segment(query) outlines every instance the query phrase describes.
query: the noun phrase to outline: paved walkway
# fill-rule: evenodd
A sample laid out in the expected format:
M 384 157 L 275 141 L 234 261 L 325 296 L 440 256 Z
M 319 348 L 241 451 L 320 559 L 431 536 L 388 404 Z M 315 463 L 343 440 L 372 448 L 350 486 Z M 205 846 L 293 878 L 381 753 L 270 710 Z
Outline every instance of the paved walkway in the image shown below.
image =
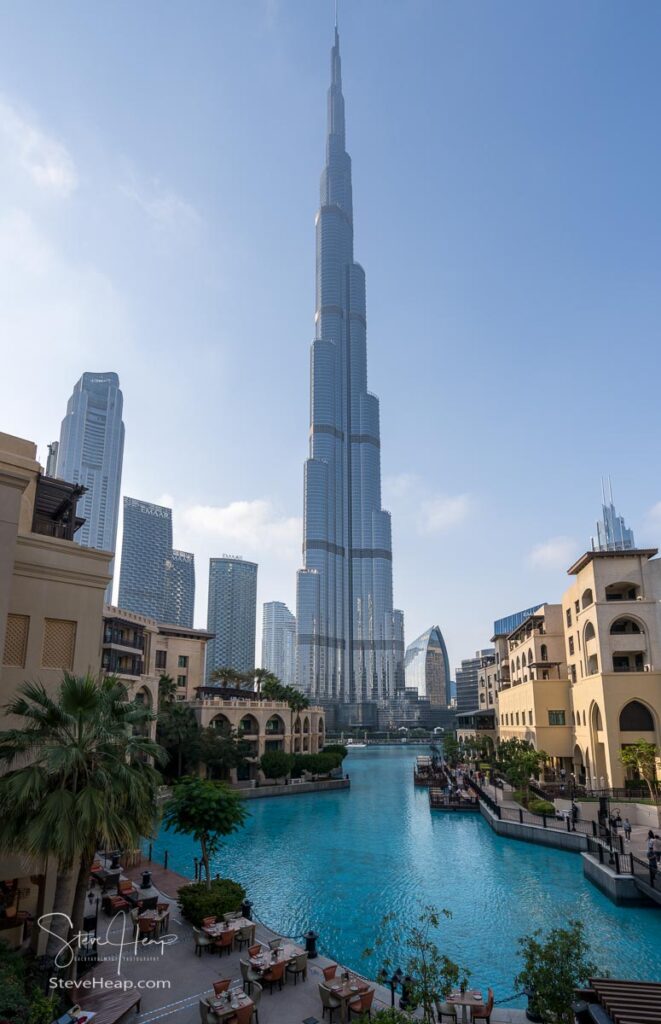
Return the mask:
M 136 1018 L 133 1014 L 126 1020 L 140 1024 L 154 1024 L 163 1020 L 176 1024 L 201 1024 L 199 1001 L 211 995 L 213 981 L 223 978 L 241 979 L 239 961 L 246 953 L 233 952 L 228 956 L 204 951 L 201 957 L 196 956 L 192 928 L 182 918 L 172 895 L 187 880 L 157 865 L 145 863 L 142 867 L 129 869 L 126 873 L 137 880 L 144 868 L 151 869 L 153 882 L 171 903 L 169 944 L 134 945 L 131 940 L 132 931 L 130 919 L 118 914 L 113 920 L 100 913 L 99 923 L 100 955 L 117 962 L 117 978 L 132 984 L 142 992 L 141 1012 Z M 333 962 L 320 956 L 309 964 L 307 981 L 295 985 L 289 980 L 281 992 L 276 988 L 272 995 L 264 991 L 259 1008 L 259 1024 L 299 1024 L 309 1018 L 321 1019 L 323 1013 L 317 986 L 323 979 L 322 968 Z M 522 1024 L 526 1019 L 523 1011 L 496 1007 L 491 1018 L 494 1024 Z M 374 1011 L 390 1006 L 390 990 L 375 984 L 376 994 L 373 1006 Z M 275 937 L 275 933 L 257 922 L 256 939 L 264 944 Z M 84 1010 L 85 996 L 83 988 L 74 997 Z M 488 965 L 485 965 L 485 978 L 488 983 Z M 115 945 L 103 945 L 104 941 Z

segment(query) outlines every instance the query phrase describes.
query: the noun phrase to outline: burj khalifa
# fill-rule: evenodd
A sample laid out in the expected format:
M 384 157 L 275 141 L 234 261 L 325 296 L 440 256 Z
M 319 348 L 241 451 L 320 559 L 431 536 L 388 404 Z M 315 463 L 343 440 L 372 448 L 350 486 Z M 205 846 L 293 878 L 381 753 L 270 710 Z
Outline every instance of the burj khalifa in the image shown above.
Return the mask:
M 328 91 L 326 161 L 321 177 L 320 206 L 316 218 L 316 290 L 315 339 L 311 346 L 309 455 L 304 470 L 304 505 L 303 568 L 297 573 L 297 685 L 311 697 L 337 706 L 341 724 L 368 724 L 377 705 L 403 688 L 403 614 L 393 608 L 391 518 L 381 505 L 379 400 L 367 387 L 365 271 L 354 259 L 351 159 L 345 148 L 345 114 L 337 24 L 331 55 L 331 83 Z

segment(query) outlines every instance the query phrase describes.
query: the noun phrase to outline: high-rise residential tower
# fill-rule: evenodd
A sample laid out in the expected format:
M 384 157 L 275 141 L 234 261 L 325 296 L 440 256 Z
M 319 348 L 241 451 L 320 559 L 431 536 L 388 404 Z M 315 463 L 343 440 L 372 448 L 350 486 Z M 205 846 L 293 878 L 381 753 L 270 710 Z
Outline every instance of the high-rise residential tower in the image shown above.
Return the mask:
M 295 685 L 296 618 L 282 601 L 264 602 L 263 609 L 262 640 L 262 651 L 261 666 L 274 674 L 286 685 Z
M 477 651 L 474 658 L 462 660 L 461 667 L 456 669 L 457 707 L 457 712 L 474 711 L 478 706 L 478 678 L 480 669 L 484 661 L 495 660 L 495 648 L 488 648 Z
M 391 529 L 390 514 L 381 508 L 379 401 L 367 388 L 365 277 L 362 267 L 354 261 L 351 162 L 345 147 L 345 118 L 337 25 L 332 49 L 325 167 L 321 179 L 321 199 L 316 221 L 316 295 L 315 334 L 311 354 L 310 454 L 304 472 L 304 566 L 297 579 L 297 684 L 315 698 L 355 706 L 357 721 L 366 702 L 387 699 L 403 682 L 403 618 L 393 610 Z
M 173 549 L 171 555 L 166 564 L 166 597 L 165 622 L 193 628 L 195 594 L 195 570 L 193 553 Z
M 208 605 L 208 630 L 215 635 L 207 647 L 206 673 L 208 679 L 215 668 L 232 668 L 240 672 L 252 672 L 255 666 L 256 614 L 257 564 L 244 560 L 240 557 L 223 555 L 223 558 L 210 558 Z
M 121 608 L 153 618 L 160 622 L 167 621 L 168 600 L 167 565 L 172 557 L 172 509 L 129 497 L 123 497 L 123 532 L 118 604 Z
M 76 384 L 67 405 L 67 413 L 62 423 L 55 470 L 49 457 L 49 467 L 59 478 L 83 485 L 87 490 L 78 503 L 78 513 L 86 519 L 76 538 L 81 545 L 115 552 L 124 442 L 124 425 L 122 420 L 123 398 L 117 373 L 97 373 L 85 372 Z M 112 584 L 108 585 L 105 600 L 110 601 Z
M 612 485 L 609 477 L 608 482 L 608 496 L 602 478 L 602 519 L 597 522 L 597 537 L 592 539 L 591 546 L 593 551 L 622 551 L 635 549 L 635 543 L 633 531 L 626 526 L 623 516 L 618 516 L 613 501 Z
M 448 654 L 444 639 L 439 627 L 435 626 L 430 628 L 407 647 L 405 659 L 405 669 L 406 687 L 415 689 L 421 697 L 427 697 L 433 706 L 449 706 L 451 699 L 451 681 Z

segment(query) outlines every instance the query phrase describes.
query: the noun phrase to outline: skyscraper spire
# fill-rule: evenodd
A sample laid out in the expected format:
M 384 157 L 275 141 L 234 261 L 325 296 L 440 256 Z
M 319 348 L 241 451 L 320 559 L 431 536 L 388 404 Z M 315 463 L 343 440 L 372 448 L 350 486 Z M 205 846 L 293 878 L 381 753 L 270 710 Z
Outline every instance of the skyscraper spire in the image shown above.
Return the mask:
M 297 578 L 297 684 L 315 698 L 354 706 L 354 720 L 367 722 L 366 704 L 392 695 L 403 683 L 403 627 L 401 613 L 393 610 L 390 514 L 381 508 L 379 400 L 367 390 L 365 279 L 363 268 L 354 261 L 351 161 L 345 146 L 345 112 L 336 14 L 328 104 L 326 159 L 320 183 L 320 207 L 316 220 L 317 245 L 315 335 L 311 353 L 310 455 L 305 466 L 303 568 Z

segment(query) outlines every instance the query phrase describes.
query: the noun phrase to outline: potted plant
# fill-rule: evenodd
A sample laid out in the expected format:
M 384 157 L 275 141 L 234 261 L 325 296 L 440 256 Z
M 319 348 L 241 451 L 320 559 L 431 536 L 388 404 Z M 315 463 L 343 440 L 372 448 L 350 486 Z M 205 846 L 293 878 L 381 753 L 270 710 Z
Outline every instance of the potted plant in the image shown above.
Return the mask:
M 540 929 L 518 940 L 524 965 L 515 979 L 515 984 L 521 987 L 528 998 L 527 1019 L 536 1022 L 553 1022 L 557 1024 L 573 1024 L 574 1018 L 572 1007 L 575 989 L 581 986 L 592 975 L 600 973 L 597 967 L 589 958 L 589 947 L 584 936 L 584 927 L 581 921 L 570 921 L 568 928 L 554 928 L 543 938 Z

